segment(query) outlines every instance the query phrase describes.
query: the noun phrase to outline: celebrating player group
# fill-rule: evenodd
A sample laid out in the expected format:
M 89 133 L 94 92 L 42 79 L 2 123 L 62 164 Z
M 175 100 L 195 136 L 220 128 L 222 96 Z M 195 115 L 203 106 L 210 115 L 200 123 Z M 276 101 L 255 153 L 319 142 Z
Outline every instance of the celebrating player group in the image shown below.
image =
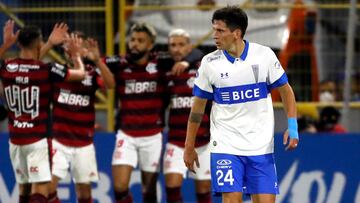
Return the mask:
M 92 203 L 91 184 L 99 179 L 93 141 L 95 121 L 95 92 L 100 89 L 116 89 L 116 140 L 112 158 L 112 169 L 114 198 L 117 203 L 133 202 L 132 195 L 129 191 L 130 178 L 133 170 L 138 167 L 141 172 L 143 202 L 158 202 L 156 184 L 160 171 L 164 172 L 167 203 L 183 202 L 181 191 L 183 179 L 188 175 L 194 179 L 197 201 L 203 203 L 211 202 L 211 194 L 222 196 L 222 201 L 227 203 L 242 202 L 242 194 L 249 194 L 254 203 L 274 203 L 278 188 L 274 157 L 274 117 L 270 90 L 279 90 L 288 120 L 288 128 L 284 134 L 284 144 L 287 150 L 294 150 L 299 144 L 296 115 L 296 101 L 285 72 L 271 48 L 245 40 L 248 19 L 246 13 L 238 7 L 228 6 L 215 11 L 211 20 L 216 50 L 206 55 L 192 46 L 190 34 L 185 29 L 175 28 L 168 35 L 168 51 L 154 51 L 157 33 L 150 24 L 139 22 L 131 25 L 127 43 L 128 54 L 116 56 L 103 56 L 99 50 L 98 41 L 80 31 L 70 30 L 66 23 L 57 23 L 45 43 L 39 27 L 27 26 L 17 30 L 13 21 L 9 19 L 3 27 L 3 41 L 0 48 L 0 76 L 8 109 L 9 152 L 13 169 L 19 188 L 19 203 L 60 203 L 57 193 L 58 182 L 70 173 L 75 185 L 78 203 Z M 41 60 L 56 45 L 64 50 L 65 63 L 46 63 Z M 6 51 L 16 43 L 19 49 L 18 57 L 3 59 Z M 163 133 L 169 137 L 162 151 Z M 169 125 L 164 133 L 165 122 Z

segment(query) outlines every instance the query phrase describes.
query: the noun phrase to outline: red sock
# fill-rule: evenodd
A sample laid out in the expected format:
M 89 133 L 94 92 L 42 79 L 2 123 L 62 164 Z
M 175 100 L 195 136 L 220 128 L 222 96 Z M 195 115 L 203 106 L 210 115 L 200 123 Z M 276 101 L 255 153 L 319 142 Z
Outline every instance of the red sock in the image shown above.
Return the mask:
M 57 195 L 57 194 L 56 190 L 55 192 L 48 195 L 48 203 L 61 203 Z
M 131 194 L 130 195 L 129 190 L 125 190 L 127 191 L 119 192 L 115 191 L 115 197 L 116 203 L 132 203 L 133 201 Z
M 197 198 L 198 202 L 199 203 L 209 203 L 213 202 L 211 200 L 211 193 L 209 192 L 205 193 L 196 193 Z
M 44 195 L 39 193 L 34 193 L 36 194 L 32 194 L 30 197 L 29 203 L 47 203 L 47 199 Z
M 19 203 L 28 203 L 30 198 L 30 196 L 28 195 L 19 195 Z
M 143 193 L 143 202 L 146 203 L 157 203 L 157 199 L 156 192 L 154 193 Z
M 86 199 L 78 199 L 78 203 L 93 203 L 91 196 L 90 198 Z
M 167 201 L 169 203 L 179 203 L 183 202 L 181 192 L 181 187 L 176 187 L 172 188 L 170 187 L 166 187 Z

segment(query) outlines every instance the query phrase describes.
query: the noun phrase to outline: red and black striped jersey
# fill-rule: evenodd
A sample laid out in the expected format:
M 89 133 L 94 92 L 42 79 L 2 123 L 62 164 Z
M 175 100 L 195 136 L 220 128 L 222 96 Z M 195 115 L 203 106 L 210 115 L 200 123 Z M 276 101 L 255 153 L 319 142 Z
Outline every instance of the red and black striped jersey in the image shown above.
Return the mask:
M 185 141 L 186 135 L 188 118 L 190 113 L 193 101 L 193 97 L 192 90 L 198 66 L 198 63 L 194 62 L 195 63 L 190 63 L 190 67 L 184 72 L 178 76 L 174 76 L 170 75 L 167 78 L 167 94 L 170 100 L 169 111 L 169 119 L 168 124 L 169 128 L 168 137 L 168 142 L 178 146 L 184 148 Z M 204 115 L 200 126 L 197 133 L 195 145 L 197 147 L 205 145 L 209 143 L 210 138 L 209 129 L 210 125 L 209 112 L 209 108 L 206 108 L 206 111 Z M 162 59 L 159 63 L 162 65 L 163 63 L 167 64 L 163 66 L 167 66 L 169 70 L 174 65 L 174 61 L 170 58 L 166 59 Z
M 91 144 L 93 141 L 95 118 L 95 108 L 94 106 L 96 90 L 100 87 L 102 83 L 101 78 L 94 64 L 88 61 L 84 61 L 85 69 L 86 72 L 85 79 L 80 82 L 63 82 L 54 84 L 52 119 L 52 137 L 64 145 L 76 147 L 85 146 Z
M 17 59 L 7 60 L 1 64 L 0 70 L 0 74 L 3 84 L 5 96 L 9 110 L 8 113 L 8 125 L 10 137 L 10 141 L 14 144 L 23 145 L 33 143 L 45 137 L 48 137 L 49 131 L 49 118 L 51 91 L 51 84 L 55 82 L 64 81 L 68 74 L 67 67 L 56 63 L 52 63 L 46 64 L 38 60 L 26 59 L 21 59 Z
M 162 131 L 163 127 L 163 122 L 164 102 L 163 102 L 165 86 L 165 78 L 164 70 L 157 65 L 157 59 L 151 60 L 146 64 L 142 65 L 135 64 L 127 57 L 112 56 L 112 57 L 105 58 L 105 62 L 114 74 L 116 82 L 116 95 L 118 103 L 117 128 L 134 137 L 149 136 L 156 134 Z

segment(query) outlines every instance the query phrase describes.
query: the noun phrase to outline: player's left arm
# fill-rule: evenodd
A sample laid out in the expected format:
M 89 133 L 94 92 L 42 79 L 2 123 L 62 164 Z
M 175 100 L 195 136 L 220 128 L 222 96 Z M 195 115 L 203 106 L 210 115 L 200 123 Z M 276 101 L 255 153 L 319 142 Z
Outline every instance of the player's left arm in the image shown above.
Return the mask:
M 286 112 L 288 120 L 288 130 L 284 133 L 283 142 L 284 146 L 288 143 L 286 150 L 292 150 L 296 148 L 298 144 L 299 140 L 298 129 L 297 121 L 297 117 L 296 102 L 294 93 L 289 83 L 287 83 L 277 88 L 278 89 L 281 97 L 285 112 Z M 290 140 L 289 142 L 289 138 L 290 136 Z
M 3 28 L 3 42 L 1 46 L 0 47 L 0 58 L 2 58 L 4 54 L 17 40 L 19 33 L 19 29 L 15 34 L 14 31 L 14 26 L 15 24 L 13 20 L 8 20 L 5 24 Z

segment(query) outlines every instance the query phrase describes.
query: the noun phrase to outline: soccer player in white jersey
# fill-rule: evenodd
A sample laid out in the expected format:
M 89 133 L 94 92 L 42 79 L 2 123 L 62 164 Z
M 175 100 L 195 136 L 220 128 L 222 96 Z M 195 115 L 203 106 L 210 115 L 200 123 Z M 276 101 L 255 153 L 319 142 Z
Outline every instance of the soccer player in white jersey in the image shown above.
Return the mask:
M 217 49 L 203 58 L 198 73 L 193 90 L 195 96 L 188 122 L 186 143 L 185 141 L 184 162 L 190 170 L 194 171 L 194 163 L 199 167 L 198 157 L 194 147 L 196 134 L 202 118 L 207 100 L 213 100 L 210 131 L 211 135 L 211 166 L 212 188 L 215 195 L 222 195 L 222 201 L 226 203 L 235 202 L 242 202 L 242 193 L 250 194 L 253 202 L 258 203 L 273 203 L 277 194 L 279 193 L 273 152 L 274 144 L 274 117 L 270 90 L 275 88 L 279 90 L 288 119 L 288 129 L 284 134 L 283 140 L 287 150 L 292 150 L 296 148 L 299 142 L 296 117 L 296 103 L 293 91 L 289 84 L 285 73 L 273 51 L 268 47 L 246 41 L 244 37 L 248 22 L 246 13 L 236 6 L 229 6 L 215 11 L 212 18 L 213 36 Z

